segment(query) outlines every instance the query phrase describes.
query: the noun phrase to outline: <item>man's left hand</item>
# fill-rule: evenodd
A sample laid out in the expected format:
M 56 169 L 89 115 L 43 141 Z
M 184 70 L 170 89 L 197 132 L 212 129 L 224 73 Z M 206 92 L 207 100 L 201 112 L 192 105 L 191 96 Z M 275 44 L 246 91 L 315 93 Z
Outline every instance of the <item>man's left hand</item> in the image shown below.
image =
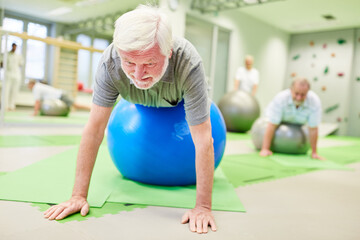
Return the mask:
M 312 153 L 311 158 L 321 160 L 327 160 L 325 158 L 320 156 L 316 153 Z
M 182 219 L 181 223 L 184 224 L 188 222 L 189 222 L 189 226 L 191 231 L 193 232 L 202 233 L 207 233 L 208 231 L 208 227 L 209 225 L 212 231 L 216 231 L 216 227 L 214 218 L 211 212 L 211 210 L 204 208 L 195 207 L 195 208 L 190 210 L 186 212 L 182 218 Z

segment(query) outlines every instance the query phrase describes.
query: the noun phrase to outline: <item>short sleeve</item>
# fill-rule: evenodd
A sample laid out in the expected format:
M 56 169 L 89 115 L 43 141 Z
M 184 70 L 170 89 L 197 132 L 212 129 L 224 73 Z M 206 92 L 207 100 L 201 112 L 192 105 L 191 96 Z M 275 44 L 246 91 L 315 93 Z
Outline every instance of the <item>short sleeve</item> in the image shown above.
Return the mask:
M 270 122 L 276 125 L 280 124 L 282 119 L 283 111 L 283 103 L 282 99 L 280 95 L 277 95 L 270 103 L 267 108 L 266 111 L 266 116 Z
M 321 122 L 322 113 L 322 109 L 321 102 L 317 95 L 314 94 L 311 105 L 311 112 L 308 119 L 308 126 L 314 128 L 312 127 L 317 127 Z
M 114 84 L 107 70 L 106 65 L 103 63 L 99 65 L 99 66 L 96 73 L 95 78 L 93 96 L 93 100 L 92 100 L 94 104 L 104 107 L 113 107 L 116 101 L 119 94 L 119 93 Z
M 184 103 L 186 115 L 186 119 L 189 125 L 197 125 L 202 123 L 206 121 L 210 114 L 210 102 L 208 98 L 207 87 L 207 83 L 206 83 L 204 71 L 201 61 L 197 66 L 193 68 L 187 77 L 185 82 Z

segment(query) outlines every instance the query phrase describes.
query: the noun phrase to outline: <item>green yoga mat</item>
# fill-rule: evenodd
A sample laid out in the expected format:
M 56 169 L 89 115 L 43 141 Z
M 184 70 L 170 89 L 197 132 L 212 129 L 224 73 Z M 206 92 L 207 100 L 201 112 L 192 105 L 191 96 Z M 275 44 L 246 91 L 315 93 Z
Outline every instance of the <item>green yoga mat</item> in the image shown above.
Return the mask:
M 7 200 L 46 203 L 59 203 L 68 199 L 71 195 L 73 185 L 75 170 L 75 161 L 78 149 L 74 148 L 60 154 L 41 161 L 19 170 L 0 176 L 0 199 Z M 91 181 L 88 200 L 90 205 L 94 207 L 101 207 L 108 198 L 108 202 L 134 203 L 148 205 L 156 205 L 173 207 L 190 208 L 194 207 L 195 197 L 196 190 L 194 186 L 188 187 L 159 187 L 137 183 L 123 178 L 112 163 L 106 146 L 101 146 L 98 155 Z M 217 170 L 215 176 L 213 192 L 213 209 L 227 211 L 244 211 L 244 208 L 237 196 L 233 187 L 222 174 L 221 170 Z
M 246 133 L 239 133 L 231 132 L 227 132 L 226 135 L 226 139 L 229 140 L 249 140 L 251 139 L 251 135 Z
M 120 212 L 127 211 L 132 211 L 135 209 L 145 208 L 148 206 L 144 205 L 125 204 L 115 203 L 110 203 L 106 202 L 101 208 L 94 207 L 90 207 L 88 214 L 85 216 L 83 216 L 79 213 L 73 214 L 61 220 L 57 220 L 57 222 L 64 223 L 74 221 L 84 221 L 91 218 L 98 218 L 108 214 L 116 214 Z M 33 207 L 37 207 L 41 212 L 45 212 L 52 205 L 46 204 L 35 203 L 31 204 Z
M 74 182 L 77 148 L 77 147 L 69 150 L 33 164 L 13 172 L 0 176 L 0 199 L 18 201 L 44 203 L 59 203 L 69 199 L 71 195 Z M 92 180 L 90 186 L 91 192 L 90 190 L 88 198 L 90 206 L 101 207 L 111 193 L 111 189 L 102 186 L 102 182 L 97 180 L 106 177 L 106 172 L 104 173 L 102 168 L 101 159 L 104 158 L 104 151 L 100 151 L 99 154 L 100 161 L 96 163 L 93 174 Z
M 269 158 L 265 158 L 258 155 L 258 153 L 251 153 L 253 154 L 229 155 L 224 157 L 221 163 L 221 167 L 228 179 L 231 184 L 235 187 L 241 186 L 273 180 L 296 175 L 306 172 L 311 170 L 304 168 L 290 168 L 282 165 L 270 160 Z
M 81 136 L 79 135 L 36 135 L 38 136 L 32 135 L 12 135 L 10 136 L 0 136 L 0 147 L 30 147 L 37 146 L 35 147 L 44 146 L 61 146 L 78 145 L 80 144 Z M 102 144 L 106 144 L 106 137 L 104 137 Z
M 89 113 L 85 112 L 70 112 L 70 113 L 67 117 L 45 116 L 32 116 L 32 111 L 18 111 L 14 112 L 6 112 L 4 119 L 4 122 L 11 123 L 34 123 L 55 124 L 68 124 L 85 125 L 88 119 Z
M 77 135 L 55 135 L 49 136 L 43 135 L 45 136 L 23 135 L 14 135 L 10 136 L 0 136 L 0 147 L 16 147 L 49 146 L 59 146 L 74 145 L 78 145 L 80 144 L 81 136 Z
M 306 155 L 298 155 L 280 154 L 276 153 L 271 156 L 268 157 L 278 163 L 288 167 L 301 167 L 306 168 L 327 169 L 347 170 L 351 170 L 351 168 L 345 166 L 334 162 L 330 160 L 319 160 L 310 158 L 310 156 Z

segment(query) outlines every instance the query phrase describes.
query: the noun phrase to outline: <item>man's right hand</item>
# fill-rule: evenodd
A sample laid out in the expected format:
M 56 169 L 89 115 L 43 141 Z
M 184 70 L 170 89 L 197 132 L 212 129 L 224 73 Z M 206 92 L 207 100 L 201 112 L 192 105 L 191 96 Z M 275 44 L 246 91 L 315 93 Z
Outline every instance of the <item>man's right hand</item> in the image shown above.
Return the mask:
M 260 156 L 264 157 L 269 156 L 273 154 L 273 152 L 268 149 L 261 149 L 260 154 Z
M 51 207 L 47 210 L 44 213 L 44 217 L 49 219 L 50 220 L 60 220 L 74 213 L 79 212 L 83 216 L 87 215 L 89 211 L 89 205 L 87 202 L 86 198 L 78 196 L 74 196 L 69 200 L 67 201 Z

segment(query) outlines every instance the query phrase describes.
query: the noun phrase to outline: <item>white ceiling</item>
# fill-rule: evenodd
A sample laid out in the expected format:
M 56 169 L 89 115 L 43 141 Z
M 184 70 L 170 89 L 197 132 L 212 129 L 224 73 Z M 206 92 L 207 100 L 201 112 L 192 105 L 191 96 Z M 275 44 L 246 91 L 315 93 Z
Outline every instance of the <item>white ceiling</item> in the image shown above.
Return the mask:
M 348 28 L 355 27 L 360 27 L 360 0 L 284 0 L 271 3 L 262 4 L 255 6 L 240 8 L 237 11 L 251 16 L 285 31 L 291 33 L 309 32 Z M 145 0 L 2 0 L 2 8 L 27 15 L 51 21 L 67 23 L 77 22 L 88 19 L 124 11 L 134 8 L 140 3 L 145 3 Z M 61 7 L 65 7 L 73 11 L 57 16 L 48 15 L 51 11 Z M 337 20 L 326 20 L 321 16 L 330 14 L 334 16 Z
M 310 32 L 358 27 L 360 27 L 360 0 L 286 0 L 243 8 L 238 10 L 253 17 L 277 27 L 287 32 L 292 33 Z M 332 15 L 337 19 L 333 20 L 325 20 L 322 16 L 324 15 Z
M 128 10 L 133 9 L 140 3 L 145 3 L 145 0 L 1 0 L 2 4 L 1 8 L 26 15 L 36 17 L 38 18 L 55 22 L 68 23 L 76 23 L 88 19 L 115 13 L 120 12 L 124 12 Z M 59 15 L 51 15 L 51 11 L 55 10 L 60 8 L 66 8 L 71 10 L 71 12 Z

